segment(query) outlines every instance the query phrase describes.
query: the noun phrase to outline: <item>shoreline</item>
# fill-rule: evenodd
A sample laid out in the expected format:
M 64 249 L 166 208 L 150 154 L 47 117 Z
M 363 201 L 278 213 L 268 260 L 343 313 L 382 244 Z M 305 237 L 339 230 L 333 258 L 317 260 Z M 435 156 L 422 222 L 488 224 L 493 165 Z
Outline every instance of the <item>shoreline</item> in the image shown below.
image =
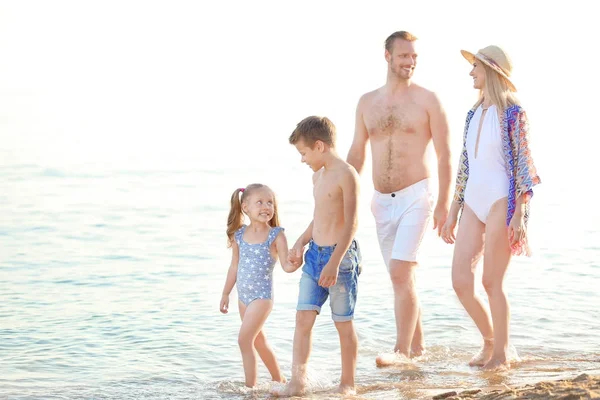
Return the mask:
M 507 386 L 501 389 L 492 387 L 485 389 L 476 388 L 472 389 L 440 392 L 430 398 L 433 400 L 455 400 L 470 399 L 493 400 L 524 399 L 562 399 L 566 400 L 589 399 L 600 399 L 600 375 L 590 375 L 583 373 L 572 378 L 555 380 L 541 381 L 534 384 L 529 384 L 512 387 Z

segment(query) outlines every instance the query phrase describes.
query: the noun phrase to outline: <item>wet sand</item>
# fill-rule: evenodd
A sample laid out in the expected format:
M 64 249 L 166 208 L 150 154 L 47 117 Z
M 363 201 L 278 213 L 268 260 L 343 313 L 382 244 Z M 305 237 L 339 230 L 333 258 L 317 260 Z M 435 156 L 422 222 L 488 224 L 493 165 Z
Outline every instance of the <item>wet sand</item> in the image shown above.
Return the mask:
M 561 399 L 566 400 L 589 399 L 600 399 L 600 375 L 596 376 L 592 376 L 585 374 L 581 374 L 576 377 L 571 379 L 551 381 L 542 381 L 535 384 L 516 387 L 511 388 L 507 386 L 500 389 L 490 388 L 482 390 L 478 389 L 444 392 L 433 396 L 432 399 L 437 400 L 443 399 L 448 400 L 470 399 L 493 400 L 522 399 Z

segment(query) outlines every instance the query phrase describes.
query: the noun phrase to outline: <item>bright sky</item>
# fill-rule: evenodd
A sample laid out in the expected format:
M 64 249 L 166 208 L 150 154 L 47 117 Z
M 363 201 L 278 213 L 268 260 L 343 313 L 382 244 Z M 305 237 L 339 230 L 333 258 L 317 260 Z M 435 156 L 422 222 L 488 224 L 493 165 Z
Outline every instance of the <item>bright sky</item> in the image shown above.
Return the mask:
M 577 164 L 597 153 L 599 128 L 593 121 L 598 109 L 598 25 L 590 1 L 361 1 L 238 1 L 216 2 L 184 1 L 14 1 L 0 1 L 0 165 L 23 163 L 50 165 L 98 164 L 125 167 L 221 167 L 238 164 L 272 165 L 274 159 L 262 157 L 267 153 L 283 158 L 297 157 L 286 141 L 297 121 L 312 114 L 328 115 L 338 127 L 340 153 L 346 154 L 353 133 L 354 111 L 360 94 L 384 84 L 386 69 L 383 52 L 383 40 L 395 30 L 409 30 L 419 37 L 420 58 L 414 80 L 438 93 L 450 117 L 453 148 L 458 152 L 466 113 L 476 97 L 469 74 L 470 67 L 458 52 L 462 48 L 474 51 L 490 44 L 502 45 L 515 63 L 514 79 L 531 120 L 535 155 L 542 167 L 566 174 L 566 166 L 555 161 L 560 158 Z

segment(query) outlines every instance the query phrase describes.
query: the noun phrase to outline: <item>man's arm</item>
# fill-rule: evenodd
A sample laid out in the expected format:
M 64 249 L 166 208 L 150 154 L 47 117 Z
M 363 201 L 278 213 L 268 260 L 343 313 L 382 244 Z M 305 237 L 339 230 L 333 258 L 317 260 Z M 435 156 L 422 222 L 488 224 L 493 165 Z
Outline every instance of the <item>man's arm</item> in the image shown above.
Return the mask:
M 354 167 L 360 175 L 364 165 L 366 153 L 366 147 L 368 140 L 368 132 L 363 117 L 363 111 L 366 95 L 363 95 L 360 99 L 356 109 L 355 130 L 354 138 L 347 157 L 347 162 Z
M 439 187 L 437 204 L 434 213 L 434 220 L 433 229 L 438 229 L 438 236 L 447 217 L 450 199 L 451 177 L 451 157 L 449 128 L 446 114 L 438 97 L 432 93 L 430 105 L 429 119 L 430 123 L 430 129 L 437 158 Z
M 359 178 L 357 172 L 350 167 L 341 180 L 340 184 L 342 192 L 344 223 L 343 227 L 337 235 L 336 246 L 327 264 L 323 270 L 318 284 L 323 287 L 329 287 L 336 284 L 339 266 L 349 247 L 355 235 L 358 224 L 357 211 L 358 207 L 359 187 Z

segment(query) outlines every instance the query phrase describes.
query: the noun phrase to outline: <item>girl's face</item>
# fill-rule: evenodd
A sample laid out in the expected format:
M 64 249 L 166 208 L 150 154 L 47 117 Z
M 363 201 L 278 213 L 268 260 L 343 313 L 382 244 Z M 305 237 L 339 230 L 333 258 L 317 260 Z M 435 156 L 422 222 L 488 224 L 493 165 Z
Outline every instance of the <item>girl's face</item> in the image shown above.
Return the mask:
M 476 90 L 477 89 L 483 90 L 485 86 L 485 70 L 482 64 L 479 60 L 475 59 L 474 64 L 473 62 L 473 67 L 469 75 L 472 76 L 474 81 L 473 86 Z
M 267 188 L 255 189 L 242 203 L 242 208 L 244 212 L 250 218 L 251 222 L 258 223 L 268 223 L 273 218 L 275 211 L 275 201 L 274 194 Z

